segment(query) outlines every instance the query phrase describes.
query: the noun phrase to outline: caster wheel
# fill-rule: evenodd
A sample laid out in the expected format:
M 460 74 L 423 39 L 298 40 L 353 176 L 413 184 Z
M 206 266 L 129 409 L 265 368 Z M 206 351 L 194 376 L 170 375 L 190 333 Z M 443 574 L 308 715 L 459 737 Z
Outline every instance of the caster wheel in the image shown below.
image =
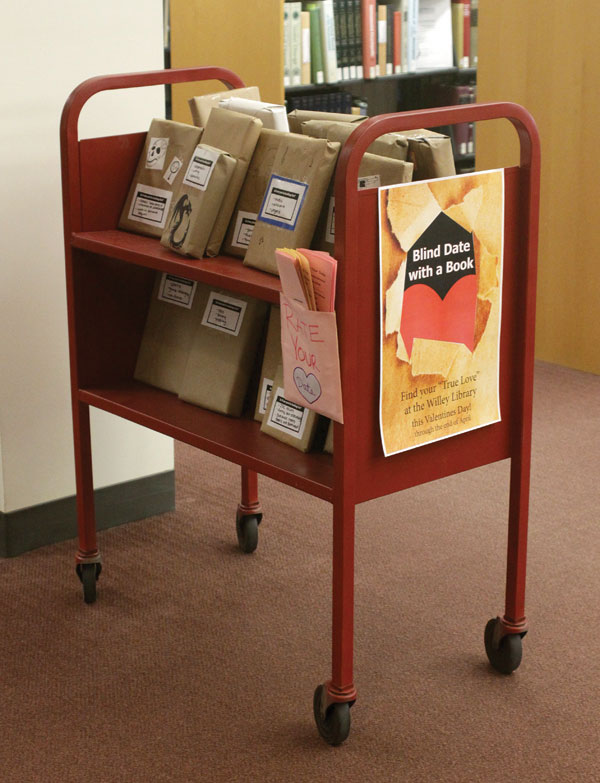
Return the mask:
M 322 696 L 325 685 L 319 685 L 315 691 L 313 699 L 313 708 L 316 725 L 320 735 L 327 743 L 333 746 L 339 745 L 345 741 L 349 734 L 351 724 L 350 709 L 350 703 L 334 703 L 329 706 L 324 717 L 321 711 Z
M 237 515 L 236 520 L 236 530 L 238 542 L 241 550 L 245 553 L 249 554 L 256 550 L 258 543 L 258 526 L 261 520 L 262 515 L 253 514 L 244 516 Z
M 100 575 L 102 568 L 101 563 L 81 563 L 76 566 L 77 574 L 83 586 L 84 603 L 91 604 L 96 601 L 96 582 Z
M 503 674 L 510 674 L 518 668 L 522 659 L 522 638 L 520 634 L 508 634 L 501 638 L 499 646 L 494 645 L 494 633 L 496 626 L 499 621 L 498 618 L 492 618 L 487 624 L 485 629 L 484 640 L 486 653 L 491 664 L 497 671 Z

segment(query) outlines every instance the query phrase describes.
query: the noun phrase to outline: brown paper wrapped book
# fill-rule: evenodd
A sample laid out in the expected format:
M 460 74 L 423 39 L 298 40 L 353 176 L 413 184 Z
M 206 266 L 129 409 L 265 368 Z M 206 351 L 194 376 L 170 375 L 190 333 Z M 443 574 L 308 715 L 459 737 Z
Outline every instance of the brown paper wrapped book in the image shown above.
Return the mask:
M 447 136 L 427 129 L 419 129 L 404 132 L 408 140 L 409 148 L 409 160 L 413 162 L 415 166 L 413 180 L 422 180 L 450 176 L 454 176 L 456 172 L 452 148 L 451 139 Z
M 283 385 L 283 369 L 281 364 L 276 373 L 267 411 L 261 425 L 261 431 L 304 452 L 309 451 L 312 445 L 320 416 L 313 411 L 289 401 L 285 397 Z
M 358 189 L 366 189 L 412 181 L 413 164 L 406 161 L 365 153 L 359 167 Z M 335 177 L 332 177 L 315 232 L 312 244 L 313 249 L 323 250 L 333 255 L 335 236 L 335 209 L 334 186 Z
M 252 371 L 257 359 L 257 353 L 268 311 L 268 303 L 247 296 L 199 284 L 197 293 L 199 300 L 198 311 L 201 315 L 195 322 L 184 373 L 179 393 L 181 399 L 207 409 L 233 416 L 241 415 Z
M 269 321 L 261 370 L 254 418 L 258 421 L 262 421 L 267 410 L 277 368 L 282 364 L 280 313 L 279 306 L 271 305 Z
M 302 123 L 301 130 L 303 134 L 315 138 L 323 138 L 343 144 L 355 130 L 357 126 L 348 123 L 325 120 L 310 120 Z M 398 133 L 389 133 L 381 136 L 373 141 L 367 149 L 369 153 L 405 161 L 408 159 L 409 143 L 405 135 Z
M 169 219 L 161 237 L 162 245 L 180 254 L 200 258 L 204 256 L 209 238 L 236 166 L 236 160 L 226 152 L 205 144 L 199 144 L 195 149 L 179 188 L 175 196 Z
M 273 165 L 281 140 L 289 138 L 290 134 L 283 132 L 263 128 L 260 133 L 258 141 L 247 171 L 246 176 L 236 203 L 223 245 L 223 253 L 244 259 L 247 250 L 257 217 L 271 173 Z
M 267 187 L 243 264 L 277 274 L 275 251 L 278 247 L 309 247 L 312 239 L 341 145 L 325 140 L 289 134 L 287 138 L 281 140 Z
M 343 122 L 355 124 L 368 118 L 361 115 L 328 112 L 308 110 L 296 109 L 288 114 L 289 131 L 302 134 L 301 125 L 305 121 L 316 120 Z
M 206 126 L 208 119 L 213 108 L 217 107 L 221 100 L 226 98 L 235 96 L 255 100 L 260 100 L 260 94 L 258 86 L 247 86 L 249 87 L 237 88 L 230 90 L 226 90 L 190 98 L 188 102 L 194 125 L 203 128 Z
M 241 189 L 262 128 L 262 122 L 254 117 L 214 107 L 207 121 L 202 143 L 216 147 L 230 154 L 236 161 L 233 173 L 209 237 L 206 252 L 208 256 L 215 256 L 219 254 L 233 211 Z
M 172 205 L 173 192 L 177 189 L 196 146 L 200 141 L 202 129 L 170 120 L 153 119 L 151 123 L 119 221 L 119 228 L 153 237 L 161 237 Z
M 202 318 L 202 303 L 196 295 L 198 286 L 196 282 L 165 273 L 157 273 L 134 374 L 135 379 L 170 392 L 179 393 L 195 323 Z

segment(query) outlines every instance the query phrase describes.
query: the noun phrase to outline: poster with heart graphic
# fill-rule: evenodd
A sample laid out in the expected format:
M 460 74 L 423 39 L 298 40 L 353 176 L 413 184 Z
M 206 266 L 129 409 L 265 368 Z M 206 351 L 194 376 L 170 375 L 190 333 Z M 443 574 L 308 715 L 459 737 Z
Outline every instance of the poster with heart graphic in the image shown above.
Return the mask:
M 499 356 L 504 226 L 504 170 L 496 170 L 379 188 L 380 288 L 380 424 L 383 449 L 386 456 L 500 421 L 501 415 L 499 401 Z
M 342 398 L 336 317 L 335 312 L 313 311 L 290 299 L 281 292 L 280 296 L 281 314 L 281 338 L 285 395 L 288 400 L 313 410 L 338 422 L 343 422 Z

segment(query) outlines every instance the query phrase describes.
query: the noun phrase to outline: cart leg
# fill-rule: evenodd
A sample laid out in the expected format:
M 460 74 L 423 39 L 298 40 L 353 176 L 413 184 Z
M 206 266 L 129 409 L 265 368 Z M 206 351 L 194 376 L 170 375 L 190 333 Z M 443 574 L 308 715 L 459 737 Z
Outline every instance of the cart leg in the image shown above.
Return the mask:
M 353 625 L 354 603 L 354 534 L 355 506 L 349 502 L 343 500 L 333 506 L 333 574 L 332 597 L 332 679 L 316 688 L 313 705 L 316 724 L 320 734 L 329 744 L 338 745 L 347 738 L 350 728 L 350 708 L 356 700 L 356 691 L 353 681 Z
M 522 640 L 527 632 L 527 621 L 525 615 L 525 593 L 530 466 L 530 456 L 528 452 L 526 458 L 519 456 L 511 459 L 511 474 L 508 537 L 505 614 L 501 617 L 494 618 L 487 623 L 484 638 L 487 654 L 491 663 L 498 671 L 507 674 L 515 670 L 520 664 L 522 656 Z
M 236 512 L 236 530 L 239 546 L 243 552 L 248 553 L 254 552 L 258 544 L 258 526 L 262 519 L 262 511 L 258 496 L 258 477 L 256 472 L 242 466 L 241 471 L 241 501 Z
M 101 558 L 97 543 L 93 484 L 89 406 L 77 402 L 74 407 L 74 447 L 75 459 L 77 516 L 79 547 L 76 557 L 76 571 L 83 584 L 84 599 L 86 603 L 93 603 L 96 599 L 96 582 L 101 572 Z

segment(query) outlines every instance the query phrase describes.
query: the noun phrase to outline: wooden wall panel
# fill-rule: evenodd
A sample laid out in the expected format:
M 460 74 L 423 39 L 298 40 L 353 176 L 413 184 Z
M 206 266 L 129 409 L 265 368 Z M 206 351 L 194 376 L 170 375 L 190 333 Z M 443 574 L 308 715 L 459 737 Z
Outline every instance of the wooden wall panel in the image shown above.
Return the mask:
M 237 73 L 247 85 L 259 85 L 262 100 L 278 103 L 283 103 L 283 0 L 253 0 L 249 3 L 238 0 L 170 0 L 171 22 L 171 64 L 172 68 L 206 65 L 216 65 L 228 68 Z M 191 96 L 223 89 L 220 83 L 206 82 L 201 87 L 190 85 L 176 85 L 173 90 L 173 119 L 186 122 L 191 121 L 187 100 Z
M 542 171 L 536 355 L 543 360 L 600 374 L 600 221 L 596 210 L 600 199 L 600 159 L 597 142 L 600 125 L 600 17 L 595 0 L 580 0 L 567 4 L 562 0 L 502 0 L 480 0 L 478 101 L 511 100 L 522 104 L 532 113 L 540 130 L 542 149 Z M 518 147 L 513 130 L 503 123 L 477 128 L 477 167 L 483 168 L 513 164 Z

